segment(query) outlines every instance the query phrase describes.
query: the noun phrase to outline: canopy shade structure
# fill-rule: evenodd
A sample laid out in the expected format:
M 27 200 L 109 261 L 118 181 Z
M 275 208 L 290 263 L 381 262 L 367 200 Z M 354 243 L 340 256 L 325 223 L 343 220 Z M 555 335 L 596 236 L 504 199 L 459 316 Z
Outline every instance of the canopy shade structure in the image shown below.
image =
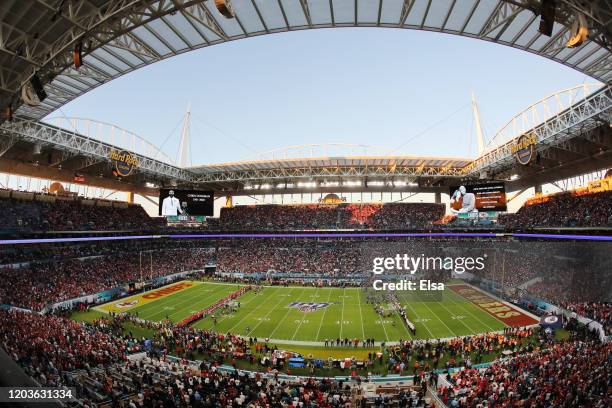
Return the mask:
M 558 62 L 608 84 L 612 79 L 612 61 L 610 24 L 612 13 L 607 0 L 556 0 L 555 20 L 550 37 L 539 32 L 541 0 L 244 0 L 65 0 L 5 0 L 0 3 L 0 108 L 11 106 L 16 115 L 32 119 L 40 119 L 79 96 L 120 76 L 161 60 L 189 51 L 230 41 L 274 33 L 319 28 L 364 27 L 403 28 L 453 34 L 497 43 L 530 52 Z M 22 90 L 33 78 L 39 80 L 47 96 L 38 106 L 23 104 Z M 579 14 L 589 27 L 588 39 L 582 45 L 571 48 L 566 47 Z

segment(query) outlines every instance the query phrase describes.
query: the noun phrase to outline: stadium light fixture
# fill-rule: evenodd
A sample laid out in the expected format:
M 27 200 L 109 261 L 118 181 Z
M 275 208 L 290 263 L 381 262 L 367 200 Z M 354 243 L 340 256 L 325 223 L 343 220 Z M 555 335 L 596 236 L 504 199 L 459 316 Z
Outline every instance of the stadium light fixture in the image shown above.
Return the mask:
M 234 18 L 235 14 L 232 6 L 230 0 L 215 0 L 214 2 L 216 7 L 220 14 L 222 14 L 225 18 L 229 19 Z
M 347 186 L 360 186 L 361 184 L 361 182 L 359 181 L 346 181 L 342 183 L 344 184 L 342 185 Z

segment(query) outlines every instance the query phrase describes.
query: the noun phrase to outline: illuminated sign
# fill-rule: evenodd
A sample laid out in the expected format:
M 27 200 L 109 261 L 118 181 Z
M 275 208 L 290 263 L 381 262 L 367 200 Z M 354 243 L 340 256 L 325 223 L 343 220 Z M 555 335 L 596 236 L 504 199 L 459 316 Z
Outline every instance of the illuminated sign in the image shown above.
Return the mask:
M 512 152 L 515 156 L 517 160 L 520 164 L 525 165 L 529 164 L 533 160 L 535 153 L 535 146 L 537 142 L 537 137 L 535 133 L 531 133 L 520 136 L 517 141 L 512 147 Z
M 115 150 L 111 150 L 108 156 L 113 163 L 115 167 L 115 171 L 117 176 L 126 177 L 132 174 L 135 168 L 140 167 L 140 162 L 139 158 L 135 155 L 124 150 L 120 151 Z

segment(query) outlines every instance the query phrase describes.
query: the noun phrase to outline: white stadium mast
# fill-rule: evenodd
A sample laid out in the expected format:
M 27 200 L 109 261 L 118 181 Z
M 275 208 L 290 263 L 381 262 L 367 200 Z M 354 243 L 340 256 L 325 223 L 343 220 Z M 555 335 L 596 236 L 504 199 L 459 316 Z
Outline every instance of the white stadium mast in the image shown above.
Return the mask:
M 190 140 L 190 121 L 191 109 L 190 104 L 188 104 L 186 113 L 184 118 L 179 149 L 177 163 L 179 167 L 184 168 L 192 165 L 191 161 Z
M 474 92 L 472 90 L 472 106 L 475 125 L 477 135 L 478 149 L 478 157 L 482 154 L 484 150 L 484 137 L 481 125 L 479 109 Z

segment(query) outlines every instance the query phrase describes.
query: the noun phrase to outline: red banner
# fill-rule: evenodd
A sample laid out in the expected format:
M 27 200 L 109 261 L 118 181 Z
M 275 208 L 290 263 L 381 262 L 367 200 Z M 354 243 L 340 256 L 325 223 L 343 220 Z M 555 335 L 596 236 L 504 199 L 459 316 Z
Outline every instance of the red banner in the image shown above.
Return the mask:
M 451 289 L 456 293 L 473 303 L 508 326 L 518 327 L 531 325 L 539 323 L 538 321 L 516 308 L 510 305 L 496 299 L 482 291 L 468 285 L 461 284 L 457 285 L 448 285 L 447 287 Z

